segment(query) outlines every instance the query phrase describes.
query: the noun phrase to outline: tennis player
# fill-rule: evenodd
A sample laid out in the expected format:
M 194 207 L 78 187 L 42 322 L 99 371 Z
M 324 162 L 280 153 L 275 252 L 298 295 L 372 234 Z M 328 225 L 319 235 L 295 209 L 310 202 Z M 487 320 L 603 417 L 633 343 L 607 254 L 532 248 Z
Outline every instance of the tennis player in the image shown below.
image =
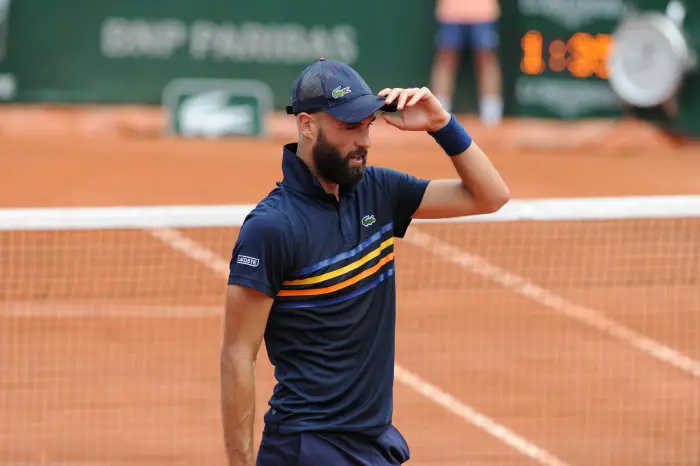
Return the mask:
M 412 218 L 445 218 L 494 212 L 507 202 L 510 193 L 498 172 L 459 122 L 445 110 L 427 88 L 388 88 L 375 95 L 356 71 L 344 63 L 322 59 L 302 71 L 293 86 L 292 104 L 286 112 L 295 116 L 299 142 L 283 146 L 282 159 L 283 179 L 253 210 L 244 221 L 232 253 L 225 312 L 225 325 L 221 359 L 221 401 L 225 446 L 230 466 L 302 466 L 399 465 L 409 460 L 409 446 L 392 423 L 396 308 L 394 239 L 404 237 Z M 403 131 L 422 131 L 432 137 L 454 165 L 457 178 L 429 181 L 399 171 L 367 165 L 371 125 L 378 111 L 387 123 Z M 253 439 L 255 405 L 254 366 L 263 337 L 277 382 L 264 415 L 265 426 L 257 454 Z

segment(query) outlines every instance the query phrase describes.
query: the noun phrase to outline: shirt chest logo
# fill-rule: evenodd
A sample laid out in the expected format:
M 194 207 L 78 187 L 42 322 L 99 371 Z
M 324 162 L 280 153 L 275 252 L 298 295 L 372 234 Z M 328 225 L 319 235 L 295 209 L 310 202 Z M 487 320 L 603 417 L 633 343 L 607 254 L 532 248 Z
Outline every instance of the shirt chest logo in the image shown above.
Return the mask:
M 376 219 L 374 215 L 366 215 L 366 216 L 362 218 L 361 222 L 364 227 L 368 227 L 372 225 L 376 222 Z

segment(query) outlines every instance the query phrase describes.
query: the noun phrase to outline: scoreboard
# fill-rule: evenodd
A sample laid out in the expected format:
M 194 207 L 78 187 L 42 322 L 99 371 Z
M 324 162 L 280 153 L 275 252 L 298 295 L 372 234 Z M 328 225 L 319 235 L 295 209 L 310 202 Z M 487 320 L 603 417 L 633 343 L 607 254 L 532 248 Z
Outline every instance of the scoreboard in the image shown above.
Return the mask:
M 624 0 L 501 0 L 502 11 L 501 28 L 501 50 L 505 84 L 511 93 L 507 97 L 508 113 L 523 116 L 562 118 L 611 117 L 622 115 L 622 104 L 609 85 L 606 61 L 612 47 L 612 33 L 620 18 L 626 13 L 628 3 Z
M 506 96 L 506 111 L 509 115 L 567 119 L 618 117 L 625 113 L 650 122 L 672 133 L 700 139 L 700 0 L 501 0 L 501 56 Z M 682 84 L 668 105 L 640 108 L 623 102 L 611 85 L 608 56 L 616 52 L 614 34 L 630 17 L 632 7 L 637 15 L 651 13 L 675 17 L 696 63 L 686 72 Z M 633 63 L 642 70 L 639 76 L 627 76 L 636 82 L 635 88 L 662 86 L 661 82 L 653 80 L 667 76 L 674 64 L 674 59 L 668 57 L 668 45 L 662 37 L 666 29 L 661 28 L 655 33 L 637 33 L 640 41 L 639 47 L 630 47 L 630 43 L 620 43 L 617 52 L 631 54 L 626 61 L 629 70 Z M 654 59 L 655 54 L 664 54 L 664 60 Z M 679 9 L 684 10 L 684 15 L 678 16 Z M 618 76 L 617 86 L 624 79 Z
M 596 77 L 604 80 L 608 78 L 606 62 L 612 39 L 611 34 L 602 33 L 594 35 L 586 32 L 575 32 L 567 39 L 557 39 L 546 41 L 540 31 L 531 30 L 526 32 L 521 40 L 522 56 L 520 63 L 520 69 L 523 74 L 535 76 L 541 75 L 546 71 L 554 73 L 568 73 L 571 77 L 582 78 Z

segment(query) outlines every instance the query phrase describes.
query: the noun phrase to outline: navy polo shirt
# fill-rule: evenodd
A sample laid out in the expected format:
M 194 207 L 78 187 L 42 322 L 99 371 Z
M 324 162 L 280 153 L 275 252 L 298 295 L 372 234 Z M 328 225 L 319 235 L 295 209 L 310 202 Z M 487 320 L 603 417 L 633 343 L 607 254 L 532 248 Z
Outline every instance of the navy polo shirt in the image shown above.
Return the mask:
M 394 239 L 403 237 L 429 182 L 398 171 L 368 166 L 364 179 L 350 191 L 341 193 L 339 200 L 324 191 L 318 180 L 296 154 L 297 143 L 283 147 L 283 181 L 246 216 L 233 250 L 228 283 L 241 285 L 261 291 L 274 299 L 264 336 L 267 351 L 277 381 L 265 417 L 266 427 L 287 433 L 309 430 L 351 431 L 372 434 L 386 428 L 392 421 L 396 306 Z

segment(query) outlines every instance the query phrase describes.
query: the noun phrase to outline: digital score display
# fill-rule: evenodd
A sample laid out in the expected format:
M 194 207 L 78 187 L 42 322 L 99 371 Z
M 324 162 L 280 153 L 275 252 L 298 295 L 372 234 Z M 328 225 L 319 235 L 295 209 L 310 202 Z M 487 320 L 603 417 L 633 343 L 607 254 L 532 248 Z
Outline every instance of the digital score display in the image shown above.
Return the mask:
M 561 39 L 549 40 L 544 39 L 542 33 L 536 30 L 529 30 L 521 39 L 522 56 L 520 64 L 521 71 L 527 75 L 541 75 L 546 72 L 553 73 L 566 73 L 575 78 L 599 78 L 604 80 L 608 79 L 606 60 L 612 45 L 612 34 L 592 34 L 584 32 L 573 33 L 566 41 Z

